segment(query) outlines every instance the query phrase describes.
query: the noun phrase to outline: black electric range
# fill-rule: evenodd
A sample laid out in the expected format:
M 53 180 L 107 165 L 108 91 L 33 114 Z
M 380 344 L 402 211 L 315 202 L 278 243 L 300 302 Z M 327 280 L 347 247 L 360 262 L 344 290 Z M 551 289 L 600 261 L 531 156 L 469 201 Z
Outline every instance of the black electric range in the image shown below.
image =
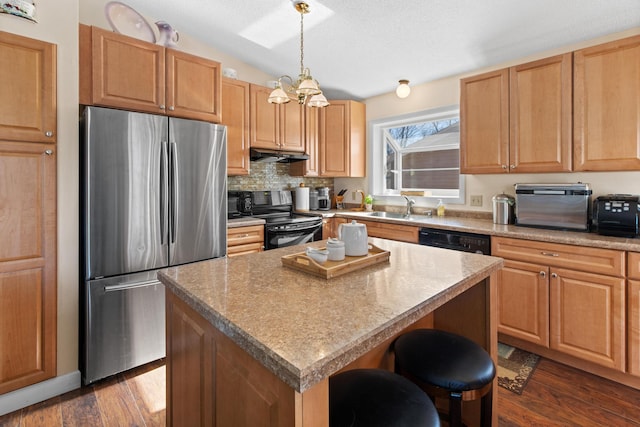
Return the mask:
M 305 243 L 322 239 L 322 217 L 310 214 L 309 215 L 294 213 L 293 206 L 292 192 L 288 190 L 264 190 L 260 191 L 229 191 L 229 218 L 248 217 L 265 219 L 265 249 L 271 249 Z

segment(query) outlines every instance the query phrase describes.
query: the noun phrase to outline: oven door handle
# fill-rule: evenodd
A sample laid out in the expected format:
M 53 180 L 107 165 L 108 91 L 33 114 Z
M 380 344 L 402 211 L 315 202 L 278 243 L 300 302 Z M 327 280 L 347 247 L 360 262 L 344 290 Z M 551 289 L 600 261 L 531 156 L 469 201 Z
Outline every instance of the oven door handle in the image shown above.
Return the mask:
M 305 231 L 314 229 L 318 228 L 322 226 L 322 222 L 311 225 L 311 226 L 291 228 L 287 229 L 275 229 L 268 226 L 268 231 L 275 233 L 281 233 Z

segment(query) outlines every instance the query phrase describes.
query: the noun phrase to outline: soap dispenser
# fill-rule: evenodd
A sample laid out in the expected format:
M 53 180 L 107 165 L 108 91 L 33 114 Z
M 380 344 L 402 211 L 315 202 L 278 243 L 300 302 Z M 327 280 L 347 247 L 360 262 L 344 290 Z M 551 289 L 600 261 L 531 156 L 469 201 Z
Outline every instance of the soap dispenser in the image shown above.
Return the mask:
M 439 199 L 437 206 L 437 216 L 440 217 L 444 217 L 445 215 L 445 206 L 442 200 L 443 199 Z

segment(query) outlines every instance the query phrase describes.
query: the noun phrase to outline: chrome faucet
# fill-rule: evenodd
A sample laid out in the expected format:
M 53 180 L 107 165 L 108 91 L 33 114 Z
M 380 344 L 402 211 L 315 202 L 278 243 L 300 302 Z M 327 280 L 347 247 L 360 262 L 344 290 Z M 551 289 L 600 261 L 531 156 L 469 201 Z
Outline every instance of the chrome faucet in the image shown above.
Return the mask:
M 406 210 L 405 215 L 407 216 L 411 215 L 411 209 L 414 204 L 415 204 L 415 200 L 411 199 L 404 195 L 401 196 L 406 200 Z

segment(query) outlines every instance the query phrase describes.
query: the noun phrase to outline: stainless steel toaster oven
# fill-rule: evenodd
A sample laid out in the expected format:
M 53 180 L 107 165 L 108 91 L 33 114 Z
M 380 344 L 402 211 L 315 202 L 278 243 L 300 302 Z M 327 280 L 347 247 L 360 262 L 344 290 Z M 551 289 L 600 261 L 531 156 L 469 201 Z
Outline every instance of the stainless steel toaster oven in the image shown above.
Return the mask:
M 591 211 L 591 197 L 592 191 L 589 184 L 581 183 L 573 184 L 515 184 L 516 202 L 515 210 L 516 214 L 515 223 L 518 225 L 545 228 L 582 231 L 588 231 Z

